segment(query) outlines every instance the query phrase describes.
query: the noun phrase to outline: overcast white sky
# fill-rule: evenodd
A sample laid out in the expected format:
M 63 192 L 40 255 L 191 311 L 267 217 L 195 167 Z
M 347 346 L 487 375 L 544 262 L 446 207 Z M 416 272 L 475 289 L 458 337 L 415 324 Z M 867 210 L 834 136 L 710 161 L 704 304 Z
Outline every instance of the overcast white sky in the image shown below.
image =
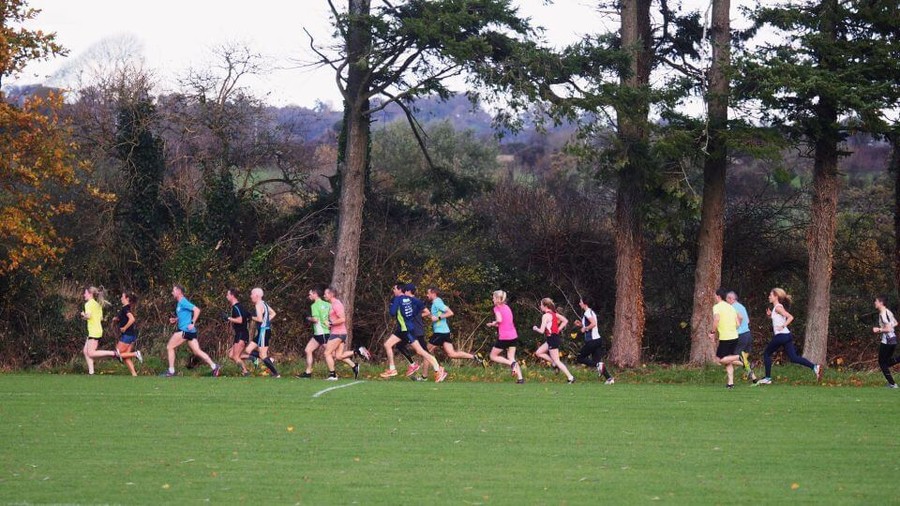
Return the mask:
M 43 11 L 32 25 L 45 31 L 57 33 L 59 42 L 71 51 L 69 57 L 31 65 L 14 84 L 53 82 L 53 75 L 67 63 L 103 40 L 128 35 L 139 41 L 148 66 L 155 72 L 162 87 L 169 87 L 191 66 L 202 67 L 211 60 L 210 50 L 217 45 L 231 41 L 244 42 L 270 58 L 279 69 L 250 85 L 258 95 L 268 95 L 269 102 L 275 105 L 297 104 L 311 107 L 317 100 L 338 104 L 339 100 L 332 73 L 324 69 L 297 68 L 296 61 L 313 61 L 303 27 L 324 43 L 330 36 L 329 11 L 325 0 L 254 0 L 221 0 L 214 2 L 199 0 L 158 0 L 136 4 L 122 0 L 30 0 L 29 5 Z M 596 11 L 597 0 L 558 0 L 547 6 L 544 0 L 518 0 L 521 12 L 532 18 L 534 24 L 546 28 L 545 38 L 554 45 L 564 45 L 587 33 L 595 32 L 611 22 Z M 683 0 L 686 5 L 706 10 L 709 0 Z M 749 5 L 751 0 L 732 0 L 732 17 L 738 17 L 737 5 Z M 337 0 L 337 5 L 345 5 L 345 1 Z

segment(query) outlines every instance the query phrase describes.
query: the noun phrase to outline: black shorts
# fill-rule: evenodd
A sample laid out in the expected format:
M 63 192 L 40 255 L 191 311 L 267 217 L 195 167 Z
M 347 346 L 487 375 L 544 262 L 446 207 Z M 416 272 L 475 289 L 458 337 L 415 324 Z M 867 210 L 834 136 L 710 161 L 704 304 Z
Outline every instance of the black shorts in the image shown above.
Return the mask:
M 561 338 L 559 334 L 552 334 L 546 337 L 545 342 L 550 350 L 558 350 L 560 346 L 561 342 Z
M 446 343 L 452 343 L 451 333 L 434 333 L 429 341 L 430 344 L 434 346 L 440 346 Z
M 239 332 L 234 334 L 234 337 L 233 344 L 236 344 L 242 341 L 246 344 L 250 342 L 250 337 L 248 332 Z
M 494 343 L 493 347 L 498 349 L 505 350 L 511 347 L 516 347 L 518 344 L 518 339 L 506 340 L 498 340 Z
M 731 339 L 733 340 L 719 341 L 717 348 L 716 353 L 717 358 L 723 358 L 727 356 L 737 355 L 737 348 L 739 339 Z
M 406 334 L 410 331 L 406 330 L 404 330 L 399 326 L 401 325 L 397 324 L 394 329 L 392 333 L 392 335 L 396 336 L 400 338 L 405 341 L 406 339 Z
M 195 340 L 198 338 L 198 334 L 196 331 L 192 332 L 185 331 L 181 331 L 182 335 L 182 338 L 187 341 Z
M 319 345 L 325 345 L 328 340 L 329 340 L 330 336 L 329 334 L 323 334 L 321 335 L 314 335 L 313 338 Z
M 752 341 L 752 335 L 750 332 L 746 332 L 739 335 L 738 339 L 738 343 L 735 354 L 740 354 L 745 352 L 749 355 L 751 353 Z
M 272 333 L 271 329 L 259 329 L 255 341 L 258 347 L 268 347 L 272 337 Z

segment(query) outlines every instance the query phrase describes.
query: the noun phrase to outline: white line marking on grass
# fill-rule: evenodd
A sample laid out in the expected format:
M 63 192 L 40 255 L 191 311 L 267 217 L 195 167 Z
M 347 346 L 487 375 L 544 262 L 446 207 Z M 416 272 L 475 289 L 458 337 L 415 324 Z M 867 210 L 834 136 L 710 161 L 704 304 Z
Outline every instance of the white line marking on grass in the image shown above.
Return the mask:
M 312 395 L 312 398 L 317 398 L 324 394 L 329 392 L 335 390 L 352 386 L 358 384 L 364 383 L 364 381 L 357 381 L 350 383 L 327 388 L 316 393 Z

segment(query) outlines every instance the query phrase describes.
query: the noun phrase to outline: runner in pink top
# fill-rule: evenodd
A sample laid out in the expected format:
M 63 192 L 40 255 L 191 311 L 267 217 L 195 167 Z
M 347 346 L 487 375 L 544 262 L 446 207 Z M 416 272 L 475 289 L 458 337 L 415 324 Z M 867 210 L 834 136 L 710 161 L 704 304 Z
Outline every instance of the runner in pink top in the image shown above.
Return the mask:
M 500 290 L 493 292 L 493 297 L 495 321 L 487 324 L 487 326 L 498 328 L 498 339 L 494 344 L 490 353 L 490 360 L 510 367 L 513 375 L 517 377 L 517 383 L 522 384 L 524 380 L 520 367 L 515 358 L 516 346 L 518 342 L 518 337 L 513 318 L 512 311 L 506 303 L 507 297 L 506 292 Z M 500 355 L 505 349 L 506 357 Z
M 330 287 L 325 290 L 324 299 L 331 304 L 331 309 L 329 314 L 330 332 L 324 353 L 329 372 L 327 380 L 334 381 L 338 379 L 335 370 L 335 361 L 343 361 L 351 368 L 356 379 L 359 374 L 359 365 L 352 360 L 353 352 L 344 350 L 348 332 L 344 305 L 337 297 L 336 288 Z

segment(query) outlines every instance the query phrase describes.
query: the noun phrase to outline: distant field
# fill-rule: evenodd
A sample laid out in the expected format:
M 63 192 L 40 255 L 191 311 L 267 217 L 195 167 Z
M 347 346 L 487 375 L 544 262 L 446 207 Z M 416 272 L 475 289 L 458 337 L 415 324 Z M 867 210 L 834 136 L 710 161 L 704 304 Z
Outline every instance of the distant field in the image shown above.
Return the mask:
M 0 449 L 0 503 L 92 503 L 425 504 L 580 504 L 649 502 L 770 504 L 791 501 L 838 503 L 882 504 L 896 501 L 898 392 L 882 388 L 838 388 L 784 385 L 727 391 L 719 384 L 637 385 L 622 383 L 608 388 L 598 384 L 449 382 L 443 384 L 369 380 L 313 396 L 324 389 L 352 383 L 268 378 L 173 378 L 29 374 L 0 376 L 0 427 L 5 437 Z

